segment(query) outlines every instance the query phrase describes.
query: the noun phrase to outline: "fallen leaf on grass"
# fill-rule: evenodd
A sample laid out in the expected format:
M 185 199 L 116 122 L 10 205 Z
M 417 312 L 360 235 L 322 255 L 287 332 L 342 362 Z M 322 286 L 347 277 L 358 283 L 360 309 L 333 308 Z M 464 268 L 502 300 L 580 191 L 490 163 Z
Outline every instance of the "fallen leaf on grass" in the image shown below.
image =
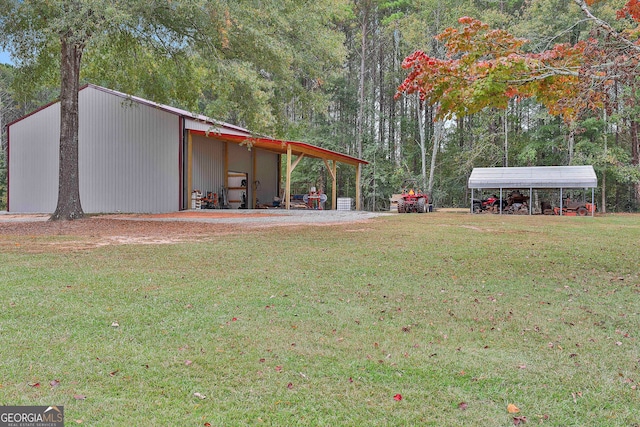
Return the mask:
M 292 389 L 293 387 L 293 383 L 289 382 L 287 386 L 288 389 Z
M 198 398 L 201 399 L 206 399 L 206 396 L 198 392 L 195 392 L 193 395 L 193 396 Z
M 86 396 L 84 395 L 77 394 L 73 396 L 75 400 L 85 400 L 86 398 Z
M 397 394 L 394 396 L 394 400 L 399 401 L 401 401 L 403 398 L 401 394 Z
M 516 405 L 512 404 L 508 404 L 507 409 L 508 413 L 516 413 L 520 412 L 520 410 Z
M 468 408 L 468 404 L 465 402 L 461 402 L 458 404 L 458 408 L 461 410 L 466 410 Z
M 516 416 L 518 417 L 513 417 L 513 422 L 515 426 L 518 426 L 527 422 L 527 417 L 523 416 Z
M 109 376 L 110 375 L 112 377 L 116 376 L 119 372 L 119 370 L 117 370 L 110 372 Z
M 193 362 L 191 360 L 187 360 L 184 362 L 186 366 L 190 366 Z
M 33 387 L 40 387 L 40 383 L 38 382 L 34 383 L 28 383 L 28 386 Z
M 58 385 L 59 387 L 60 381 L 58 380 L 53 380 L 50 382 L 50 386 L 53 388 L 57 387 Z
M 112 322 L 111 327 L 112 327 L 116 328 L 119 327 L 119 323 L 117 322 Z

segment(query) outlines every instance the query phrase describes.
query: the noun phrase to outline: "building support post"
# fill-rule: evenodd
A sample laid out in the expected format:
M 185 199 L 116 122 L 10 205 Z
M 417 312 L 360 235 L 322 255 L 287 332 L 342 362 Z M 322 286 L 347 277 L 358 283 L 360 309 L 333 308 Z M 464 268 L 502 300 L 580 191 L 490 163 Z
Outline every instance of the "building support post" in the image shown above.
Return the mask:
M 256 150 L 254 147 L 251 151 L 252 155 L 252 172 L 251 179 L 251 186 L 247 185 L 247 189 L 251 188 L 251 199 L 252 201 L 250 209 L 257 209 L 257 187 L 258 183 L 257 176 L 257 155 Z
M 475 189 L 471 188 L 471 196 L 470 213 L 473 214 L 474 212 L 474 206 L 473 202 L 474 196 L 474 190 Z
M 290 145 L 287 145 L 287 150 L 286 171 L 285 194 L 284 193 L 285 201 L 285 209 L 288 210 L 290 209 L 290 202 L 291 180 L 291 157 L 292 153 Z
M 358 163 L 356 167 L 356 211 L 362 210 L 361 209 L 361 186 L 360 182 L 361 178 L 361 164 Z
M 331 165 L 325 158 L 324 161 L 325 165 L 332 179 L 332 203 L 331 201 L 332 210 L 337 210 L 337 191 L 336 186 L 337 182 L 336 175 L 336 161 L 334 160 Z
M 191 209 L 193 186 L 193 167 L 192 163 L 193 155 L 193 143 L 191 130 L 189 130 L 187 136 L 187 178 L 188 200 L 188 205 Z

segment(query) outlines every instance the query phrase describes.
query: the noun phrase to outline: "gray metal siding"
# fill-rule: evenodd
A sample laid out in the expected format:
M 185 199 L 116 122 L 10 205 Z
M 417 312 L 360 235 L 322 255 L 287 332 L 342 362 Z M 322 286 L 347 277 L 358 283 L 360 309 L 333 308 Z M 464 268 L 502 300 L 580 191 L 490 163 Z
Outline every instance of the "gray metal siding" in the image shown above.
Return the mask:
M 249 150 L 246 145 L 240 145 L 233 143 L 228 143 L 228 172 L 246 173 L 248 177 L 248 183 L 252 183 L 255 179 L 252 175 L 253 165 L 252 156 L 255 150 Z M 251 185 L 248 185 L 246 193 L 248 204 L 250 205 L 253 198 Z M 234 191 L 230 189 L 229 199 L 240 199 L 240 196 L 236 197 L 234 195 Z M 253 208 L 253 205 L 248 207 Z
M 278 171 L 279 165 L 278 158 L 278 154 L 262 150 L 256 150 L 257 162 L 256 180 L 260 183 L 257 189 L 257 197 L 260 203 L 271 205 L 274 197 L 279 196 L 278 191 Z
M 54 104 L 10 126 L 9 133 L 9 208 L 12 212 L 23 213 L 53 213 L 57 204 L 59 157 L 60 111 L 59 104 Z
M 89 87 L 79 92 L 79 174 L 81 203 L 85 213 L 120 212 L 167 212 L 179 210 L 179 117 L 151 106 L 131 102 L 124 98 Z M 57 205 L 60 104 L 56 103 L 12 125 L 10 131 L 10 209 L 14 212 L 37 212 L 52 213 Z
M 248 149 L 246 145 L 240 145 L 233 143 L 229 143 L 228 162 L 228 167 L 229 171 L 238 172 L 242 172 L 251 174 L 252 168 L 252 151 Z M 251 177 L 248 178 L 251 180 Z
M 179 210 L 179 120 L 177 116 L 155 108 L 137 103 L 91 88 L 80 91 L 80 131 L 79 138 L 80 190 L 82 205 L 85 212 L 166 212 Z
M 225 185 L 224 156 L 224 147 L 225 143 L 214 139 L 201 136 L 193 136 L 192 159 L 192 180 L 194 188 L 201 191 L 205 196 L 207 191 L 219 193 L 220 187 Z

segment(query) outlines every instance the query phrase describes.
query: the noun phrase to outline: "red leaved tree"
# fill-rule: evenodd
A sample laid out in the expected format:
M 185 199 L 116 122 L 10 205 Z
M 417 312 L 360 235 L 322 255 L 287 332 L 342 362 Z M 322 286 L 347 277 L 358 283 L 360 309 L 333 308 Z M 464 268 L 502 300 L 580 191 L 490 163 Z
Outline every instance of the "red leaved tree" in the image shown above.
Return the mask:
M 589 7 L 598 0 L 573 0 L 593 25 L 590 37 L 575 44 L 558 44 L 543 52 L 531 53 L 524 49 L 527 41 L 502 30 L 491 29 L 488 25 L 469 17 L 460 18 L 461 29 L 449 28 L 436 37 L 446 48 L 446 58 L 434 58 L 418 50 L 405 59 L 402 66 L 410 72 L 398 89 L 397 95 L 419 93 L 421 99 L 438 108 L 437 120 L 475 113 L 487 107 L 506 108 L 510 99 L 534 97 L 554 115 L 561 115 L 571 130 L 576 129 L 573 125 L 582 113 L 590 109 L 610 108 L 622 92 L 611 89 L 624 87 L 629 89 L 624 100 L 628 106 L 636 106 L 636 94 L 640 91 L 636 79 L 640 64 L 640 0 L 630 0 L 617 12 L 618 19 L 628 20 L 633 25 L 621 32 L 593 14 Z M 632 132 L 632 165 L 640 166 L 640 147 L 637 132 Z M 636 200 L 640 203 L 640 183 L 636 183 Z M 631 120 L 632 130 L 638 127 L 635 120 Z

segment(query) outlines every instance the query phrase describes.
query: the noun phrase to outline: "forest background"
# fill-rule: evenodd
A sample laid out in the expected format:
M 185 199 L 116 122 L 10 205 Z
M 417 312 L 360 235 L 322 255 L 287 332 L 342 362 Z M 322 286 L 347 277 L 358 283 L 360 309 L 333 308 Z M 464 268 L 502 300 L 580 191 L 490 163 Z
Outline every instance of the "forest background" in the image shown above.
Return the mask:
M 612 102 L 605 108 L 587 108 L 569 125 L 557 111 L 550 112 L 536 97 L 512 98 L 503 109 L 491 105 L 465 115 L 451 115 L 445 120 L 436 120 L 438 106 L 421 102 L 417 94 L 395 97 L 408 72 L 401 63 L 417 49 L 434 58 L 446 58 L 445 44 L 434 37 L 450 27 L 460 28 L 459 17 L 469 16 L 528 41 L 523 49 L 535 55 L 561 43 L 572 44 L 607 37 L 573 0 L 248 0 L 240 2 L 220 0 L 155 1 L 149 11 L 166 13 L 165 23 L 181 15 L 180 9 L 195 5 L 203 12 L 194 28 L 198 34 L 167 32 L 159 20 L 146 40 L 127 32 L 107 38 L 93 36 L 84 48 L 81 83 L 89 82 L 193 111 L 276 137 L 302 141 L 359 157 L 371 162 L 363 170 L 362 191 L 365 210 L 388 210 L 390 195 L 399 191 L 404 179 L 412 178 L 431 191 L 435 206 L 469 206 L 467 179 L 473 167 L 593 164 L 600 184 L 597 194 L 601 210 L 624 212 L 640 210 L 640 169 L 635 78 L 607 86 Z M 0 156 L 0 210 L 6 208 L 6 182 L 7 137 L 5 125 L 60 96 L 60 46 L 54 42 L 43 43 L 37 51 L 30 48 L 27 28 L 23 40 L 0 35 L 0 45 L 14 54 L 14 65 L 0 65 L 0 127 L 2 134 Z M 590 12 L 619 32 L 636 29 L 638 23 L 616 13 L 631 1 L 606 0 L 589 5 Z M 306 192 L 311 185 L 330 192 L 328 175 L 321 162 L 302 162 L 295 170 L 296 191 Z M 339 171 L 339 197 L 354 197 L 355 191 L 352 171 Z M 10 16 L 0 16 L 5 27 Z

